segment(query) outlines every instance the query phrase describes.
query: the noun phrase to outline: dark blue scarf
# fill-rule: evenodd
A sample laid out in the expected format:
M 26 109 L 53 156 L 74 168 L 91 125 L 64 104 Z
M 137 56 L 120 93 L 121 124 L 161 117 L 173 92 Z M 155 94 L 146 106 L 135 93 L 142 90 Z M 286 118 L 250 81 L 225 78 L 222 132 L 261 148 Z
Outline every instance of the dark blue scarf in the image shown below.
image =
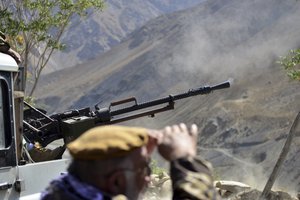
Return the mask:
M 102 192 L 96 188 L 92 186 L 82 182 L 75 177 L 70 174 L 66 174 L 59 177 L 59 178 L 52 181 L 45 191 L 42 192 L 41 196 L 41 200 L 48 199 L 57 199 L 54 197 L 58 197 L 60 196 L 65 197 L 71 200 L 81 200 L 85 199 L 94 200 L 104 200 L 104 196 Z

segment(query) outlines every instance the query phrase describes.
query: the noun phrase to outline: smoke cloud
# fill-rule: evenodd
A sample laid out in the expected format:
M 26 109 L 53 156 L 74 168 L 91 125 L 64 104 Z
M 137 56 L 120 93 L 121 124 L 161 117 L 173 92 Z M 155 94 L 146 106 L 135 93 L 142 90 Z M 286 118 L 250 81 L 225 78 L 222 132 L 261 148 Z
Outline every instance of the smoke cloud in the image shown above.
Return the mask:
M 292 0 L 284 1 L 260 1 L 256 0 L 248 1 L 235 1 L 216 1 L 203 3 L 199 8 L 199 13 L 195 10 L 185 17 L 182 23 L 185 28 L 181 38 L 176 40 L 178 43 L 171 56 L 165 60 L 160 69 L 162 74 L 169 74 L 172 69 L 192 78 L 186 80 L 186 84 L 191 86 L 195 85 L 195 81 L 213 83 L 218 80 L 234 80 L 234 85 L 238 85 L 243 81 L 244 85 L 253 86 L 256 78 L 260 76 L 264 79 L 263 74 L 270 73 L 270 69 L 276 67 L 275 63 L 291 49 L 299 47 L 300 43 L 300 26 L 294 24 L 300 21 L 300 3 Z M 269 175 L 274 162 L 268 162 L 269 167 L 268 169 L 259 163 L 241 158 L 241 162 L 232 161 L 241 174 L 222 171 L 225 178 L 242 181 L 250 185 L 259 189 L 263 189 Z M 295 186 L 289 186 L 287 182 L 277 183 L 273 188 L 284 188 L 290 192 L 296 192 L 296 185 L 300 183 L 294 180 Z M 200 11 L 207 9 L 212 12 L 208 15 L 202 16 Z M 225 163 L 220 163 L 215 160 L 210 160 L 217 165 L 221 165 Z M 283 146 L 277 145 L 277 152 Z M 274 153 L 273 160 L 277 159 L 277 154 Z M 222 170 L 222 167 L 218 166 L 218 170 Z M 250 112 L 262 112 L 258 110 Z M 220 156 L 227 156 L 224 153 Z M 233 153 L 231 156 L 236 157 Z

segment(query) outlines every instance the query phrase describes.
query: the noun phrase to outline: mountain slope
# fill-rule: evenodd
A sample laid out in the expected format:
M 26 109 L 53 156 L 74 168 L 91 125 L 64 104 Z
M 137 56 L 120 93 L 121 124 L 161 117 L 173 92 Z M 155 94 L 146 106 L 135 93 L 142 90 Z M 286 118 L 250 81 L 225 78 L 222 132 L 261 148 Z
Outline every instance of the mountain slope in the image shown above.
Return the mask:
M 114 46 L 120 43 L 128 34 L 142 26 L 149 20 L 161 15 L 190 7 L 191 7 L 204 1 L 202 0 L 187 0 L 183 1 L 177 0 L 159 0 L 145 0 L 147 1 L 135 0 L 128 1 L 124 0 L 105 0 L 106 6 L 103 11 L 99 12 L 90 13 L 86 19 L 80 21 L 76 18 L 74 18 L 72 23 L 64 35 L 63 40 L 67 47 L 63 52 L 56 53 L 51 61 L 50 66 L 44 70 L 46 72 L 50 72 L 82 63 L 85 61 L 92 59 L 109 50 Z M 68 57 L 68 62 L 64 62 L 66 57 Z
M 199 152 L 213 163 L 217 177 L 242 181 L 261 189 L 265 183 L 280 152 L 285 140 L 293 119 L 300 110 L 300 100 L 299 83 L 290 81 L 276 61 L 290 49 L 300 46 L 300 27 L 293 24 L 300 20 L 300 3 L 293 0 L 282 1 L 276 0 L 259 1 L 255 0 L 244 1 L 234 0 L 211 0 L 190 9 L 162 16 L 152 20 L 140 29 L 130 34 L 128 38 L 105 54 L 81 65 L 44 76 L 39 89 L 36 94 L 40 103 L 48 105 L 49 112 L 61 112 L 71 108 L 92 106 L 101 100 L 100 107 L 107 107 L 109 102 L 131 96 L 136 96 L 139 102 L 182 92 L 194 87 L 220 82 L 233 77 L 234 83 L 230 89 L 218 91 L 208 95 L 180 101 L 175 104 L 176 110 L 160 114 L 154 119 L 145 118 L 128 122 L 126 124 L 160 128 L 168 124 L 182 122 L 198 124 L 202 134 L 199 143 Z M 300 173 L 297 166 L 300 166 L 300 160 L 296 158 L 299 153 L 299 137 L 296 138 L 276 184 L 276 188 L 296 192 L 300 186 Z

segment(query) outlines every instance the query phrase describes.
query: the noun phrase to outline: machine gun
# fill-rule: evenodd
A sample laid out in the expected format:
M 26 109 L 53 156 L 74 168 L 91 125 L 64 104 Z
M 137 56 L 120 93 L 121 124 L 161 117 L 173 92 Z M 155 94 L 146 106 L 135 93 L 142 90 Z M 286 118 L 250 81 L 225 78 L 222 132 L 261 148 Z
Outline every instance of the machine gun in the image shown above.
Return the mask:
M 112 124 L 118 123 L 145 116 L 154 117 L 156 113 L 158 113 L 174 109 L 174 105 L 176 100 L 198 95 L 202 95 L 210 93 L 213 91 L 230 87 L 230 82 L 227 81 L 216 85 L 200 87 L 196 89 L 191 89 L 186 92 L 175 95 L 170 95 L 166 97 L 142 103 L 138 103 L 135 97 L 132 97 L 114 102 L 110 103 L 108 108 L 100 108 L 95 104 L 95 111 L 93 111 L 88 107 L 82 109 L 72 110 L 62 113 L 55 114 L 48 116 L 45 111 L 36 108 L 25 102 L 24 103 L 29 109 L 25 110 L 24 115 L 24 130 L 23 134 L 26 141 L 31 143 L 38 142 L 44 147 L 55 140 L 62 139 L 63 137 L 65 144 L 73 140 L 79 136 L 85 131 L 96 126 Z M 128 105 L 124 107 L 119 107 L 124 104 Z M 167 105 L 157 108 L 163 104 L 167 104 Z M 134 104 L 129 106 L 128 104 Z

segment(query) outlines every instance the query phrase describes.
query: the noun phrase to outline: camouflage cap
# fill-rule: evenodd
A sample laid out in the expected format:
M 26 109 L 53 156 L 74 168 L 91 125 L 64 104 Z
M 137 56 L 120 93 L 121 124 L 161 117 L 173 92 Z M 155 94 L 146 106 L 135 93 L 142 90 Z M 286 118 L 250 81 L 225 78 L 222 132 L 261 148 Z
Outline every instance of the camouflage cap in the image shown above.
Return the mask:
M 109 126 L 102 126 L 90 129 L 84 133 L 79 137 L 75 140 L 67 145 L 70 153 L 74 159 L 83 160 L 99 160 L 111 158 L 124 156 L 128 154 L 135 149 L 143 146 L 147 144 L 149 139 L 147 133 L 147 129 L 136 127 L 131 127 L 111 125 Z

